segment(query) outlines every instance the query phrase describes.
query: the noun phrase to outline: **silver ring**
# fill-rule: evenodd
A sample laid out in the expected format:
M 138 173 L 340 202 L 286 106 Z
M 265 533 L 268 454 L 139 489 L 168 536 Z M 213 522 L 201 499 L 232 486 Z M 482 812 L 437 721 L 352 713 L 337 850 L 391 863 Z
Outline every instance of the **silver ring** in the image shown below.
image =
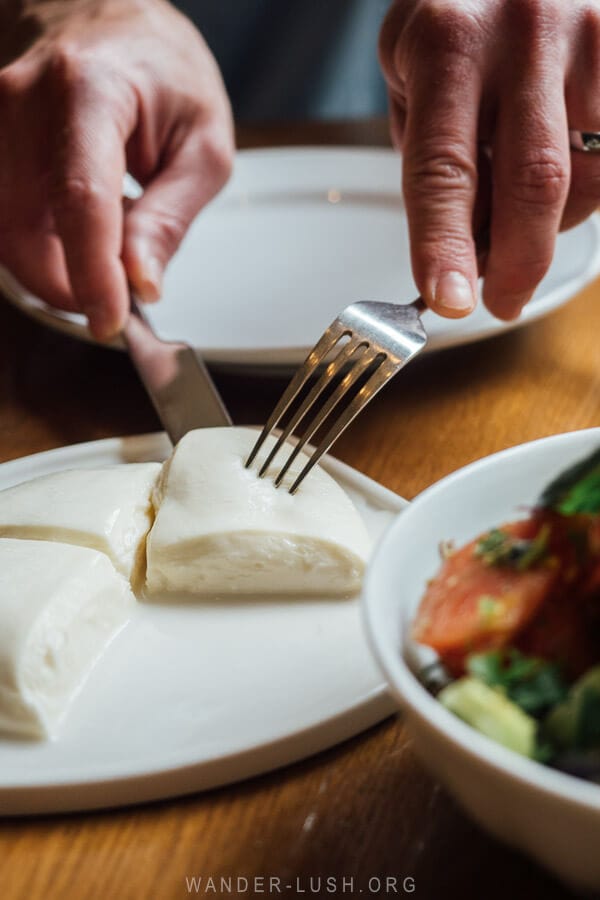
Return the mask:
M 570 147 L 574 150 L 591 153 L 600 153 L 600 132 L 593 132 L 573 130 L 569 130 Z

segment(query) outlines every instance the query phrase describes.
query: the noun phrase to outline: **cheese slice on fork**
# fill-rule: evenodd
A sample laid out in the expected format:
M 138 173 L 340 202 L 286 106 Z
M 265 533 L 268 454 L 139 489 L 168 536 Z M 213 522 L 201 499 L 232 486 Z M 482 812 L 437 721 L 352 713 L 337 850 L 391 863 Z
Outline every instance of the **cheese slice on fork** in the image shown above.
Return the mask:
M 0 539 L 0 733 L 37 738 L 55 736 L 72 701 L 109 642 L 128 620 L 136 603 L 127 581 L 117 573 L 107 556 L 96 551 L 67 544 L 24 540 Z
M 174 591 L 209 596 L 247 594 L 352 595 L 359 590 L 371 542 L 365 526 L 354 504 L 335 480 L 321 468 L 316 466 L 293 497 L 283 487 L 275 488 L 272 473 L 259 479 L 254 469 L 245 469 L 245 462 L 258 434 L 253 429 L 228 427 L 200 429 L 188 433 L 179 443 L 163 470 L 155 491 L 156 519 L 148 539 L 147 591 L 151 594 Z M 293 465 L 294 473 L 307 461 L 303 453 Z M 282 461 L 291 448 L 282 449 Z M 264 452 L 274 444 L 270 438 Z
M 67 470 L 39 477 L 0 492 L 0 537 L 65 542 L 104 552 L 112 561 L 116 569 L 136 586 L 143 582 L 145 570 L 145 542 L 153 517 L 151 494 L 161 468 L 157 462 L 117 465 L 94 469 Z

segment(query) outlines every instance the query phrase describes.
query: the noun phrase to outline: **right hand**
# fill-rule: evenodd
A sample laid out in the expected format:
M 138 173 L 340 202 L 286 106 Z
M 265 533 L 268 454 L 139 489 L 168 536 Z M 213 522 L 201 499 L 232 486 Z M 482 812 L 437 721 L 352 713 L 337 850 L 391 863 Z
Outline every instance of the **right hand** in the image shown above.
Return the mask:
M 16 18 L 0 22 L 0 167 L 0 260 L 30 292 L 59 308 L 84 312 L 94 335 L 103 341 L 112 337 L 124 326 L 129 310 L 128 281 L 145 301 L 159 299 L 163 271 L 196 214 L 221 188 L 231 172 L 234 146 L 230 107 L 218 68 L 207 46 L 189 21 L 163 0 L 29 0 Z M 145 187 L 144 196 L 123 210 L 122 178 L 127 170 Z
M 551 264 L 557 232 L 585 219 L 600 204 L 600 156 L 570 152 L 568 131 L 600 131 L 600 0 L 394 0 L 381 33 L 380 56 L 390 92 L 392 128 L 395 142 L 402 146 L 404 161 L 403 179 L 415 282 L 425 301 L 440 314 L 454 318 L 468 314 L 475 304 L 478 263 L 473 235 L 489 220 L 490 245 L 484 268 L 483 298 L 489 310 L 500 319 L 516 319 Z

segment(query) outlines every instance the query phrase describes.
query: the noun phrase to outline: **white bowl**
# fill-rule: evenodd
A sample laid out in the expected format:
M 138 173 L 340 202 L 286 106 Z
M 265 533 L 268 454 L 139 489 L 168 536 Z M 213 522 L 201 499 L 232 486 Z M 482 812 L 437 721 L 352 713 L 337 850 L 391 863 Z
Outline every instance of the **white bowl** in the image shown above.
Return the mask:
M 364 585 L 363 610 L 372 649 L 404 714 L 418 754 L 473 818 L 495 836 L 529 854 L 571 885 L 588 890 L 600 890 L 600 787 L 521 757 L 473 730 L 448 711 L 423 688 L 411 667 L 418 653 L 410 637 L 410 627 L 426 582 L 439 567 L 438 542 L 453 538 L 459 546 L 494 525 L 521 516 L 524 505 L 532 504 L 556 474 L 600 445 L 600 428 L 556 436 L 522 445 L 484 459 L 454 473 L 422 493 L 390 527 L 375 551 Z

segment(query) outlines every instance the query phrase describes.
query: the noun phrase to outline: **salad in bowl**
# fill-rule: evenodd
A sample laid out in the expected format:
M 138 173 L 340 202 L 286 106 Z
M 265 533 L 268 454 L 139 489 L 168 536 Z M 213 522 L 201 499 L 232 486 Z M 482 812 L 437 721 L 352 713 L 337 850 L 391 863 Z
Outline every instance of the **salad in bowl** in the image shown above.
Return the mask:
M 439 661 L 423 670 L 422 677 L 443 705 L 475 728 L 514 751 L 600 783 L 600 447 L 555 477 L 524 517 L 488 529 L 461 548 L 445 543 L 441 545 L 442 565 L 425 589 L 412 629 L 413 640 L 435 649 Z
M 475 820 L 497 837 L 527 853 L 577 888 L 600 890 L 600 782 L 600 428 L 547 438 L 515 447 L 476 462 L 444 478 L 417 497 L 384 534 L 370 561 L 363 587 L 363 617 L 373 652 L 401 709 L 418 755 Z

